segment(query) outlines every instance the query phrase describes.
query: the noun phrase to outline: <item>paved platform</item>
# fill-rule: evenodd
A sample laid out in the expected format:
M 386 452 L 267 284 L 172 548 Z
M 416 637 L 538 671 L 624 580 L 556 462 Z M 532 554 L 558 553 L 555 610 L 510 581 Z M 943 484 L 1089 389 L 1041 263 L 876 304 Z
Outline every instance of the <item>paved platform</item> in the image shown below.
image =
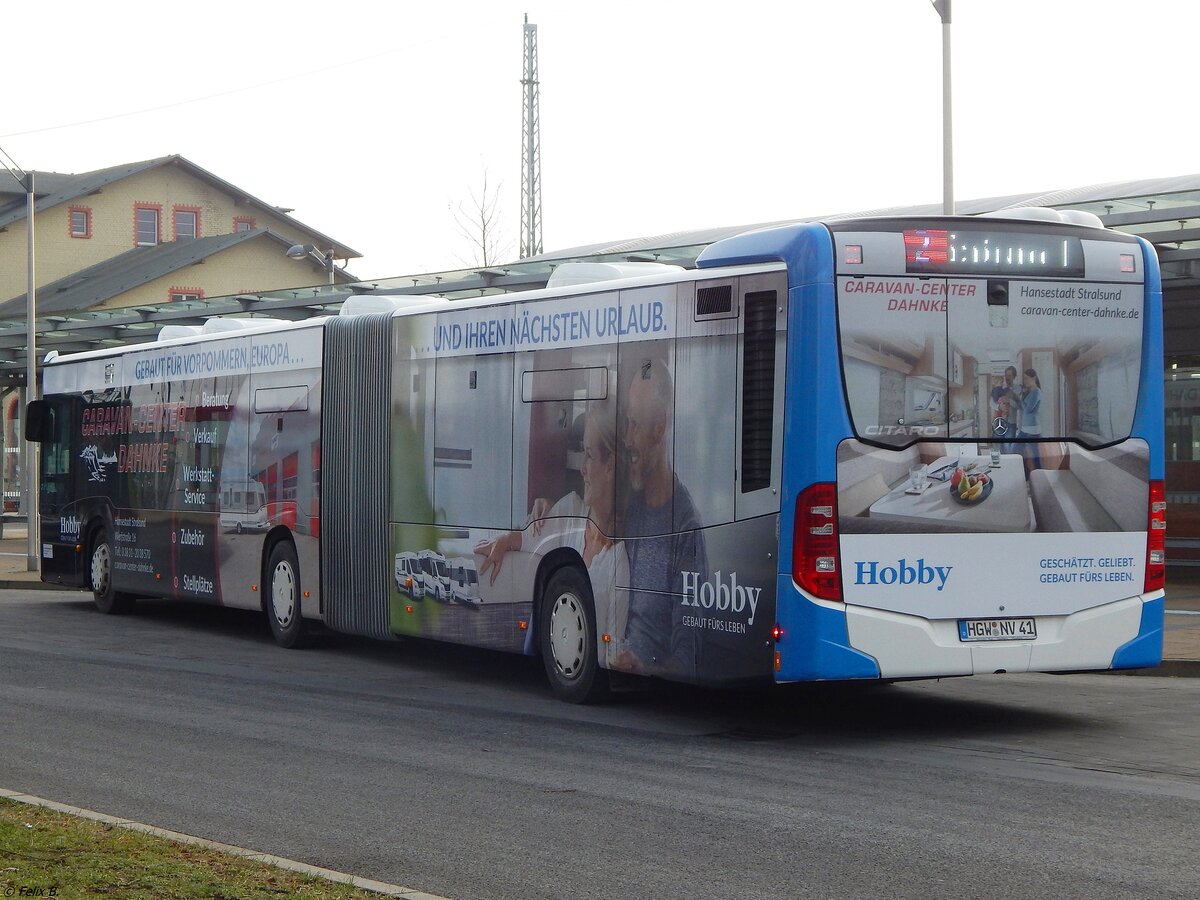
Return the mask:
M 1164 640 L 1164 665 L 1160 669 L 1144 670 L 1147 674 L 1167 674 L 1200 676 L 1200 567 L 1168 567 L 1166 599 L 1166 616 Z M 38 571 L 29 571 L 25 527 L 5 526 L 3 536 L 0 540 L 0 589 L 56 589 L 51 585 L 42 584 Z

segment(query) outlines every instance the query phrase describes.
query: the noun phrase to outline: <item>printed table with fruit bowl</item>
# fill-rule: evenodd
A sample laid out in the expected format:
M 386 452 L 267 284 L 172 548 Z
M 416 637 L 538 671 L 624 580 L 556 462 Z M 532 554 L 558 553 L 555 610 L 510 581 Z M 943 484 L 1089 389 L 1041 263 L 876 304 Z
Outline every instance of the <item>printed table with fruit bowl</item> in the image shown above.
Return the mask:
M 988 475 L 980 490 L 961 494 L 961 481 L 956 485 L 931 478 L 921 494 L 910 493 L 908 479 L 870 506 L 869 517 L 880 521 L 919 525 L 937 523 L 942 526 L 959 527 L 964 531 L 983 532 L 1029 532 L 1034 530 L 1034 519 L 1021 455 L 1002 454 L 999 467 L 992 468 L 988 456 L 968 456 L 961 461 L 964 474 L 974 481 L 982 474 Z M 943 457 L 926 467 L 929 473 L 952 474 L 960 463 L 958 457 Z

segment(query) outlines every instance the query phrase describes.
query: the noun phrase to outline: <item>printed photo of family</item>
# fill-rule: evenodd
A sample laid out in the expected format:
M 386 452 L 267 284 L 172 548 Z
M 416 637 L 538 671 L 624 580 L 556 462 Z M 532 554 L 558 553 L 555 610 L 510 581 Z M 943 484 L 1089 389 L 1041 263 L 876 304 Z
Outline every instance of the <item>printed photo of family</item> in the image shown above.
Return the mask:
M 586 401 L 586 410 L 571 422 L 577 443 L 572 455 L 578 462 L 578 486 L 555 500 L 541 496 L 532 502 L 527 526 L 478 543 L 475 548 L 481 582 L 494 583 L 512 550 L 543 554 L 558 547 L 570 547 L 583 558 L 591 582 L 598 632 L 606 636 L 604 660 L 609 669 L 650 674 L 693 674 L 697 658 L 695 631 L 682 626 L 683 572 L 707 573 L 704 537 L 691 495 L 674 472 L 672 458 L 674 384 L 665 359 L 646 356 L 622 372 L 618 396 Z

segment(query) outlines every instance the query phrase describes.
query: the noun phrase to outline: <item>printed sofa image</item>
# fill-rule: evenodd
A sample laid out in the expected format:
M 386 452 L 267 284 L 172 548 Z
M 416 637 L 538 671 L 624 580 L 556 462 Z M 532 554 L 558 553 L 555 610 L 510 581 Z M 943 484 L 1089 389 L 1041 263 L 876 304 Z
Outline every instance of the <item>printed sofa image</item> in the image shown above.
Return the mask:
M 1029 484 L 1039 532 L 1091 531 L 1096 532 L 1136 531 L 1146 528 L 1147 488 L 1149 455 L 1148 444 L 1130 440 L 1123 445 L 1094 451 L 1073 445 L 1068 447 L 1063 467 L 1049 470 L 1037 469 L 1030 473 Z

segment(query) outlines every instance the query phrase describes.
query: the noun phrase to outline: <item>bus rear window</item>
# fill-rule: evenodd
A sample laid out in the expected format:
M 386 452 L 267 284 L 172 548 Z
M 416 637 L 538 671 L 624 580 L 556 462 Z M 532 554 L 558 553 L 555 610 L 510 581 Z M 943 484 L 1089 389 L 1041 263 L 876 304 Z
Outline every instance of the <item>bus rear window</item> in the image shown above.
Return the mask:
M 1126 438 L 1132 427 L 1138 388 L 1144 295 L 1142 284 L 989 277 L 862 276 L 838 278 L 839 323 L 846 391 L 856 435 L 877 444 L 903 446 L 920 439 L 981 440 L 1070 439 L 1094 446 Z

